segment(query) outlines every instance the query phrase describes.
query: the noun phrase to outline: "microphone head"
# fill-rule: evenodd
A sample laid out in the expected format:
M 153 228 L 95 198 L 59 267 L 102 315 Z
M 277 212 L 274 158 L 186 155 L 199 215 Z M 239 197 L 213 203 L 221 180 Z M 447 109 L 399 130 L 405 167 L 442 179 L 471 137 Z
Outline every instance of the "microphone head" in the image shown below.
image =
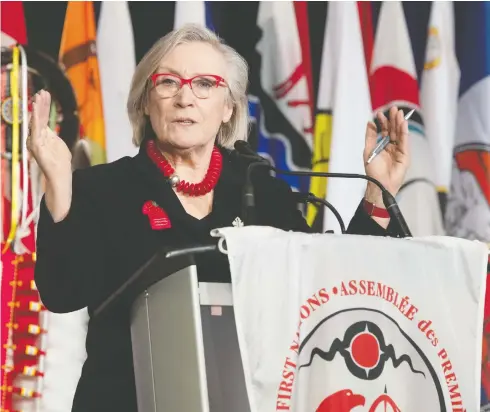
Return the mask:
M 252 155 L 247 153 L 244 153 L 240 151 L 235 148 L 236 149 L 230 150 L 229 151 L 230 159 L 234 162 L 249 164 L 254 162 L 261 161 L 261 158 L 256 154 Z
M 239 140 L 235 142 L 234 147 L 236 151 L 242 155 L 250 158 L 254 158 L 256 160 L 270 164 L 270 162 L 266 159 L 262 157 L 257 153 L 253 150 L 248 142 L 241 140 Z

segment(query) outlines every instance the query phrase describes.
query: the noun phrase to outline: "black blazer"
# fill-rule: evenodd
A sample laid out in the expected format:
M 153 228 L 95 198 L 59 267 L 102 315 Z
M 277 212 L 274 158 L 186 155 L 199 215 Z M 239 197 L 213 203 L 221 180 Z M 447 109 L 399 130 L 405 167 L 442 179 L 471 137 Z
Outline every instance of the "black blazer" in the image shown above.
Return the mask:
M 68 215 L 62 222 L 54 223 L 42 198 L 38 229 L 35 280 L 43 303 L 51 312 L 66 313 L 87 307 L 90 316 L 95 308 L 159 250 L 166 246 L 179 247 L 212 242 L 209 232 L 214 228 L 231 226 L 236 217 L 241 217 L 241 198 L 246 165 L 223 149 L 223 171 L 215 190 L 212 213 L 200 221 L 187 214 L 169 184 L 142 149 L 134 158 L 126 157 L 115 162 L 73 172 L 72 206 Z M 104 316 L 90 319 L 86 342 L 87 356 L 75 396 L 72 411 L 80 412 L 137 411 L 129 324 L 128 307 L 118 306 Z M 255 179 L 257 214 L 258 224 L 294 231 L 310 232 L 310 228 L 297 208 L 289 186 L 282 180 L 263 174 Z M 216 253 L 200 257 L 196 263 L 201 281 L 229 281 L 230 277 L 226 256 Z M 384 236 L 388 234 L 359 207 L 348 228 L 348 233 Z M 154 201 L 168 213 L 172 227 L 164 230 L 152 230 L 148 218 L 142 211 L 143 204 L 149 200 Z

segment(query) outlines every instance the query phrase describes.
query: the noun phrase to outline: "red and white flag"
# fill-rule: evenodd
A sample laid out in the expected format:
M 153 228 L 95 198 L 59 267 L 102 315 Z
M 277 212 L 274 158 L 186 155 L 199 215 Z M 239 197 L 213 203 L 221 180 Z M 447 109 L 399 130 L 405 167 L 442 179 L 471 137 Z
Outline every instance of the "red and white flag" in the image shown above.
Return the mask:
M 313 116 L 310 84 L 311 76 L 308 65 L 303 56 L 303 51 L 301 42 L 299 22 L 294 2 L 290 1 L 272 2 L 260 2 L 257 20 L 257 24 L 262 30 L 262 36 L 256 47 L 261 55 L 261 68 L 260 73 L 261 85 L 265 93 L 267 93 L 290 123 L 298 134 L 302 136 L 309 148 L 313 146 Z M 280 136 L 273 137 L 283 139 L 284 143 L 289 144 Z
M 414 109 L 416 110 L 409 121 L 409 141 L 411 161 L 404 184 L 397 196 L 397 200 L 413 236 L 440 235 L 444 233 L 443 221 L 436 186 L 436 181 L 433 158 L 420 115 L 419 91 L 416 71 L 410 39 L 402 5 L 400 1 L 382 3 L 375 39 L 372 62 L 370 70 L 370 81 L 372 105 L 373 111 L 386 111 L 395 105 L 404 110 L 405 114 Z

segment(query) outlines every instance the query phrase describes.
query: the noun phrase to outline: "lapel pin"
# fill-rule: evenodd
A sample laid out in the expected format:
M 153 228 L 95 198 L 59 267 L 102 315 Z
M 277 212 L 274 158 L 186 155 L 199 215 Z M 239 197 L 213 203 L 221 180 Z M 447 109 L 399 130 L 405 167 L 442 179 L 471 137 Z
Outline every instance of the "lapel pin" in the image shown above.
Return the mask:
M 167 214 L 156 202 L 152 201 L 147 201 L 143 206 L 143 214 L 148 216 L 149 221 L 152 229 L 157 230 L 167 229 L 171 228 L 171 223 L 169 218 Z
M 236 227 L 243 227 L 244 225 L 242 220 L 238 217 L 236 217 L 232 223 L 233 226 Z

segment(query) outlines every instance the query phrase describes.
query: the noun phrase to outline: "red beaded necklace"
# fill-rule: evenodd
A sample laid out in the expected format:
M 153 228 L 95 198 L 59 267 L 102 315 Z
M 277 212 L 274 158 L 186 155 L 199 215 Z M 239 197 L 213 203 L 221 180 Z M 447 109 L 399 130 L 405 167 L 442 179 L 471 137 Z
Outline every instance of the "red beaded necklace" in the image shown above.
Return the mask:
M 221 173 L 222 167 L 222 157 L 221 153 L 217 147 L 213 148 L 210 164 L 207 172 L 202 182 L 196 184 L 187 182 L 179 178 L 175 173 L 174 169 L 156 146 L 154 140 L 149 140 L 146 146 L 146 150 L 148 155 L 165 177 L 167 177 L 172 187 L 176 188 L 177 192 L 182 192 L 190 196 L 201 196 L 206 194 L 213 190 L 216 185 Z

